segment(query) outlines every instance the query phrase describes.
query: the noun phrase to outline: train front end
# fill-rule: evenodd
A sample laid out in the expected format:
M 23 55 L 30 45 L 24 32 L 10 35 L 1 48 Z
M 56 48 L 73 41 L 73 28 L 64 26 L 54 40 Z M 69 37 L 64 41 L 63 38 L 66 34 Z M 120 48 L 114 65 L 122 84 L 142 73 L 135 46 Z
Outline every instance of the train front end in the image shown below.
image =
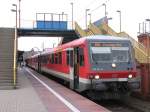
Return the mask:
M 95 40 L 93 39 L 88 42 L 89 51 L 90 69 L 89 78 L 91 81 L 91 89 L 98 92 L 100 91 L 106 93 L 112 93 L 127 94 L 131 91 L 138 89 L 140 84 L 139 85 L 139 81 L 137 79 L 136 69 L 136 65 L 135 63 L 133 49 L 130 41 L 126 39 L 109 39 Z

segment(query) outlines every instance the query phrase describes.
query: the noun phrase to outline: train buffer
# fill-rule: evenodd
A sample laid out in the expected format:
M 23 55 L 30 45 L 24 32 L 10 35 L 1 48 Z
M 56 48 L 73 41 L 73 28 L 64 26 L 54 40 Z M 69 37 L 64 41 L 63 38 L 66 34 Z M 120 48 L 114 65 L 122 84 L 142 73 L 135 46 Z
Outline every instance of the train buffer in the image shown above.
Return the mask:
M 18 71 L 18 81 L 20 84 L 20 88 L 17 89 L 12 91 L 13 90 L 2 90 L 0 96 L 0 111 L 17 112 L 110 112 L 110 111 L 99 105 L 85 98 L 71 90 L 70 90 L 59 84 L 39 74 L 38 74 L 30 69 L 23 67 L 25 68 L 19 68 Z

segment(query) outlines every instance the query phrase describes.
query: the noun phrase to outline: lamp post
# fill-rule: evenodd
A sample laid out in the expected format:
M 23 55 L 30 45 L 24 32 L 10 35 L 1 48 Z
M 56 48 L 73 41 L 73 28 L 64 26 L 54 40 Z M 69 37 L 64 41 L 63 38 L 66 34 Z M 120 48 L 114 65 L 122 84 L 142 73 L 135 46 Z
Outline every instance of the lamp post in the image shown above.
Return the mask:
M 20 12 L 21 14 L 20 6 L 21 0 L 19 0 L 19 30 L 21 26 L 21 21 Z
M 146 19 L 147 22 L 149 22 L 149 34 L 150 32 L 150 19 Z
M 121 11 L 119 10 L 115 11 L 119 13 L 120 21 L 120 33 L 121 31 Z
M 139 35 L 141 32 L 141 23 L 139 23 Z
M 108 32 L 108 24 L 109 20 L 112 20 L 111 16 L 110 18 L 107 18 L 107 34 Z
M 62 12 L 62 20 L 63 22 L 63 18 L 64 12 Z
M 13 83 L 15 89 L 16 87 L 16 73 L 17 69 L 16 71 L 16 66 L 17 60 L 16 62 L 17 54 L 17 5 L 16 4 L 12 4 L 12 6 L 13 6 L 16 8 L 11 10 L 11 11 L 16 13 L 16 19 L 15 23 L 16 21 L 15 32 L 14 45 L 14 57 L 13 70 L 14 74 L 13 72 L 14 78 L 13 76 L 14 80 Z
M 72 7 L 72 30 L 73 28 L 73 2 L 70 3 Z
M 90 24 L 91 22 L 91 13 L 88 14 L 90 19 L 89 22 Z
M 108 23 L 110 19 L 111 21 L 112 19 L 112 17 L 108 18 L 107 19 Z
M 105 7 L 105 18 L 107 16 L 106 5 L 104 2 L 103 4 L 101 5 Z
M 12 4 L 13 7 L 14 5 L 15 9 L 11 9 L 11 11 L 16 13 L 16 19 L 15 17 L 16 21 L 15 20 L 16 23 L 15 29 L 16 27 L 17 29 L 17 22 L 18 24 L 17 19 L 17 5 L 16 4 Z
M 87 12 L 91 9 L 86 9 L 85 12 L 85 20 L 86 30 L 87 28 Z

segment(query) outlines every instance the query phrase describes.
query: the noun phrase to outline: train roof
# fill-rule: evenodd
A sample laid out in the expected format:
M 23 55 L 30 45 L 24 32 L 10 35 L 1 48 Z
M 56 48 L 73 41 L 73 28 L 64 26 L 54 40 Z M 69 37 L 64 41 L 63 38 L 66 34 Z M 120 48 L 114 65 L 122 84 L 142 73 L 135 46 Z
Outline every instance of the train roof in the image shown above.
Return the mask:
M 130 40 L 126 37 L 119 37 L 106 35 L 93 35 L 89 36 L 83 37 L 84 39 L 89 40 L 109 40 L 107 41 L 112 40 L 113 40 L 120 41 L 118 40 L 123 41 L 128 41 Z
M 83 37 L 79 39 L 77 39 L 73 41 L 67 43 L 59 46 L 55 48 L 50 49 L 52 50 L 44 51 L 36 55 L 35 57 L 38 55 L 42 55 L 40 54 L 44 55 L 45 53 L 45 55 L 50 53 L 51 52 L 55 51 L 59 51 L 63 49 L 70 48 L 74 46 L 78 46 L 85 42 L 86 41 L 131 41 L 126 37 L 119 37 L 104 35 L 91 35 L 93 36 L 89 36 Z

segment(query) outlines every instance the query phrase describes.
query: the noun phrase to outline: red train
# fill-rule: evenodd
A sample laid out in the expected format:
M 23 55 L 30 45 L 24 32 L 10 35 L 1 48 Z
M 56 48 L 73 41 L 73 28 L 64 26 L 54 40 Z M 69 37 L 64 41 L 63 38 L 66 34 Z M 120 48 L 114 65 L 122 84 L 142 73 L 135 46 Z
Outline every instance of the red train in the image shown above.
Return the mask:
M 136 66 L 134 58 L 134 52 L 132 46 L 132 45 L 129 39 L 110 36 L 97 35 L 95 36 L 90 36 L 81 38 L 57 47 L 50 50 L 51 51 L 42 52 L 27 59 L 26 62 L 29 67 L 31 67 L 40 72 L 44 72 L 49 73 L 49 74 L 62 79 L 65 81 L 69 82 L 70 86 L 70 88 L 75 90 L 79 92 L 86 92 L 93 96 L 97 98 L 102 98 L 100 97 L 108 98 L 108 96 L 113 96 L 114 99 L 114 94 L 118 96 L 129 93 L 131 91 L 139 88 L 139 83 L 136 79 Z

